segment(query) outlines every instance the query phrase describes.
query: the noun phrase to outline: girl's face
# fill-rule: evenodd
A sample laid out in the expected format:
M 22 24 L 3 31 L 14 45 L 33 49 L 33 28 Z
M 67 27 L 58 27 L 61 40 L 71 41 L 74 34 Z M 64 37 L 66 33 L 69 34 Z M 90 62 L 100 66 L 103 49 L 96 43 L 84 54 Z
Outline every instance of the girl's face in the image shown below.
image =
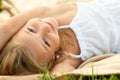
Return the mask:
M 23 45 L 29 50 L 33 53 L 34 53 L 35 58 L 41 63 L 45 63 L 45 62 L 50 60 L 53 57 L 54 53 L 58 47 L 59 45 L 59 41 L 58 30 L 57 25 L 58 27 L 56 20 L 52 18 L 45 18 L 41 19 L 37 18 L 36 18 L 29 20 L 24 26 L 24 27 L 11 39 L 18 42 Z

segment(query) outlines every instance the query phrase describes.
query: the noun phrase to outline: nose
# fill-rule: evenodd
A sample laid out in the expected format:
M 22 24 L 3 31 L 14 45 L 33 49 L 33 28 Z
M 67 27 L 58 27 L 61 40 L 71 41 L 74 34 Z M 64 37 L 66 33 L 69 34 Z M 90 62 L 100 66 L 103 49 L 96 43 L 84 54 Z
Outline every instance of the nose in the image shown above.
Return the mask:
M 53 21 L 48 20 L 44 19 L 46 20 L 41 19 L 37 19 L 37 21 L 36 21 L 39 26 L 39 29 L 40 33 L 56 33 L 55 30 L 54 26 L 56 26 L 51 22 Z
M 47 34 L 52 32 L 51 28 L 49 27 L 50 26 L 45 23 L 41 23 L 40 30 L 41 33 L 43 34 Z

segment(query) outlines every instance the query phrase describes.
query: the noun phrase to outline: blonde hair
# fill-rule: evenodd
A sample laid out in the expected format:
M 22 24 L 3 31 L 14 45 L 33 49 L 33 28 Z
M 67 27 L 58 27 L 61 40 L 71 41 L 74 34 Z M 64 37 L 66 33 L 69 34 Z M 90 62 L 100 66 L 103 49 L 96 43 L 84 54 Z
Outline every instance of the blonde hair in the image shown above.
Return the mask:
M 71 39 L 71 35 L 68 33 L 68 30 L 69 28 L 66 29 L 60 29 L 58 30 L 59 36 L 60 37 L 60 44 L 59 44 L 59 49 L 55 52 L 55 55 L 56 57 L 55 57 L 55 60 L 56 62 L 54 63 L 55 66 L 57 64 L 64 60 L 63 59 L 65 59 L 65 58 L 70 57 L 63 52 L 69 52 L 68 48 L 69 49 L 69 47 L 73 46 L 73 43 L 70 43 L 73 42 L 73 39 Z M 68 40 L 67 38 L 71 39 L 71 40 Z M 59 57 L 57 58 L 57 56 Z M 61 58 L 62 57 L 62 58 Z M 57 60 L 58 59 L 58 60 Z
M 18 75 L 31 74 L 35 74 L 42 73 L 44 71 L 45 67 L 46 69 L 52 65 L 49 65 L 49 62 L 48 65 L 45 65 L 44 68 L 40 66 L 36 60 L 35 59 L 32 53 L 28 50 L 22 45 L 14 41 L 9 41 L 3 49 L 0 54 L 0 75 Z M 67 52 L 67 49 L 69 42 L 66 41 L 65 38 L 66 37 L 68 36 L 66 32 L 63 30 L 59 30 L 60 42 L 60 46 L 58 50 L 59 51 L 54 52 L 57 54 L 61 53 L 61 52 L 66 50 Z
M 40 67 L 36 61 L 33 57 L 32 53 L 28 51 L 25 47 L 20 44 L 18 44 L 15 42 L 9 42 L 5 47 L 0 54 L 0 75 L 17 75 L 26 74 L 30 74 L 41 73 L 42 71 Z
M 72 39 L 68 41 L 67 39 L 66 41 L 66 37 L 70 37 L 70 36 L 67 31 L 67 29 L 61 29 L 58 31 L 60 39 L 60 43 L 59 47 L 60 45 L 59 50 L 68 52 L 67 48 L 68 50 L 68 46 L 69 48 L 72 44 L 71 43 L 73 40 Z

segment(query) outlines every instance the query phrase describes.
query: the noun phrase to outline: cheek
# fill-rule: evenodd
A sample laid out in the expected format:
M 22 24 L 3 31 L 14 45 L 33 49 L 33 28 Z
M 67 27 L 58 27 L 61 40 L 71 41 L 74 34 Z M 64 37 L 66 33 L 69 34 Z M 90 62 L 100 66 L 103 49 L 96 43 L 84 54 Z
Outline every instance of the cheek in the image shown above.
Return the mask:
M 53 55 L 53 53 L 40 53 L 36 55 L 36 57 L 37 61 L 41 64 L 47 64 L 51 59 Z
M 55 43 L 54 46 L 56 49 L 57 49 L 60 43 L 59 37 L 56 37 L 53 42 Z
M 58 35 L 56 36 L 57 35 L 52 36 L 54 37 L 53 40 L 54 45 L 53 43 L 53 45 L 57 47 L 60 43 L 60 40 Z

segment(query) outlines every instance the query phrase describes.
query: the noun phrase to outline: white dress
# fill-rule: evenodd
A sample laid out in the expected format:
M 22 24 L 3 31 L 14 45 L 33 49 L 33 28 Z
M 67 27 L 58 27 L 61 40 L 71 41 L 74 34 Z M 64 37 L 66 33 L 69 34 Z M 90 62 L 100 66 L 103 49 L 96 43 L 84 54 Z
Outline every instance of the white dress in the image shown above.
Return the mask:
M 72 29 L 76 36 L 80 47 L 81 51 L 80 55 L 74 56 L 76 57 L 80 57 L 83 61 L 86 60 L 91 57 L 97 55 L 99 55 L 107 53 L 120 53 L 120 1 L 118 0 L 95 0 L 93 1 L 88 3 L 78 2 L 76 3 L 77 9 L 78 7 L 77 12 L 71 23 L 67 26 Z

